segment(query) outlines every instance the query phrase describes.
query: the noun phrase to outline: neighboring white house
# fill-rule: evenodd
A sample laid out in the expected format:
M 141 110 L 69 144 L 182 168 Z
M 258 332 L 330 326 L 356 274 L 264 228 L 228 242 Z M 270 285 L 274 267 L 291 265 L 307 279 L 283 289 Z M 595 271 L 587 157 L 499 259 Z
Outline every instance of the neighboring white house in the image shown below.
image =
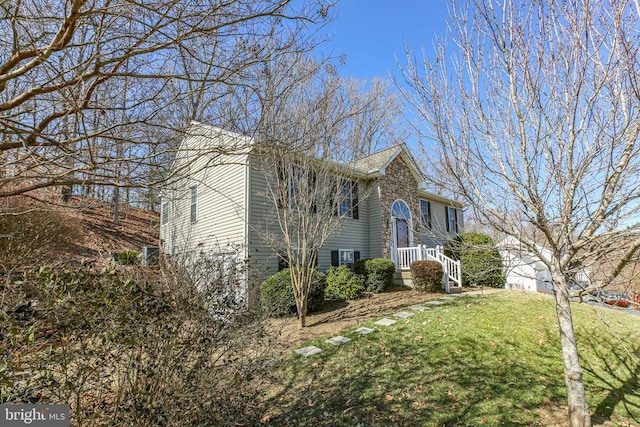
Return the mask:
M 264 228 L 273 226 L 269 219 L 278 208 L 267 196 L 265 169 L 258 167 L 260 156 L 253 139 L 207 125 L 193 123 L 187 131 L 172 165 L 172 171 L 178 178 L 162 192 L 160 237 L 165 253 L 176 259 L 202 258 L 223 264 L 235 273 L 228 282 L 238 287 L 236 294 L 251 297 L 260 282 L 283 267 L 276 253 L 264 240 Z M 398 269 L 407 268 L 410 261 L 434 253 L 427 249 L 442 245 L 462 231 L 463 225 L 462 203 L 427 191 L 424 182 L 425 177 L 405 145 L 400 144 L 355 161 L 350 166 L 354 185 L 340 205 L 349 204 L 344 226 L 330 238 L 318 255 L 318 268 L 322 271 L 333 265 L 350 264 L 361 258 L 385 257 L 395 261 Z M 366 184 L 367 194 L 360 194 L 358 183 Z
M 545 263 L 541 260 L 540 256 L 534 253 L 513 237 L 506 238 L 497 245 L 502 257 L 505 271 L 506 280 L 505 289 L 519 289 L 536 292 L 549 293 L 553 293 L 553 288 L 551 272 Z M 588 271 L 582 269 L 576 273 L 576 282 L 584 287 L 588 287 L 589 277 Z M 549 250 L 539 245 L 531 243 L 535 250 L 545 258 L 550 259 L 551 254 Z

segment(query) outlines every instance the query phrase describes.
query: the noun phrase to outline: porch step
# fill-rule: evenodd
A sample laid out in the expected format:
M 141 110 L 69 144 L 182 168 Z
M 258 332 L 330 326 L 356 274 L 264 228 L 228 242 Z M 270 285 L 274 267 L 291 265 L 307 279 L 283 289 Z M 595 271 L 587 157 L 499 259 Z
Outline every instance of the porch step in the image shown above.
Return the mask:
M 412 276 L 410 271 L 396 271 L 394 277 L 394 284 L 403 286 L 414 287 L 414 282 L 413 284 Z
M 407 286 L 413 288 L 414 286 L 412 276 L 410 271 L 396 271 L 394 275 L 394 285 Z M 463 292 L 463 288 L 455 285 L 455 283 L 450 282 L 451 286 L 450 287 L 450 292 L 448 293 L 454 294 L 458 294 Z M 444 290 L 444 284 L 443 286 L 443 292 Z

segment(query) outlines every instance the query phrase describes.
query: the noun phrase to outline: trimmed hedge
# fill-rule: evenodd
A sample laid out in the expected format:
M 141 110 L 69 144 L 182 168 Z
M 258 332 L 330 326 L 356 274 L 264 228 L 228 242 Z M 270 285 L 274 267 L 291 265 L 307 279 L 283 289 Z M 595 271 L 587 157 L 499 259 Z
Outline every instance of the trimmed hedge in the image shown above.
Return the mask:
M 339 267 L 331 267 L 327 272 L 326 277 L 327 287 L 325 293 L 326 297 L 329 298 L 343 300 L 355 300 L 363 297 L 364 295 L 365 288 L 359 276 L 357 275 L 347 267 L 343 265 Z
M 433 292 L 439 292 L 442 288 L 443 271 L 442 266 L 438 261 L 414 261 L 410 267 L 415 288 L 422 291 Z
M 366 287 L 367 278 L 366 263 L 371 260 L 369 259 L 358 259 L 353 265 L 353 272 L 360 278 L 362 282 L 365 286 Z
M 492 238 L 486 234 L 473 232 L 467 232 L 456 236 L 453 240 L 448 243 L 448 251 L 454 259 L 461 261 L 462 277 L 463 286 L 468 286 L 472 285 L 477 286 L 502 287 L 505 285 L 505 279 L 502 258 Z
M 365 261 L 366 281 L 366 289 L 371 292 L 378 293 L 384 292 L 386 290 L 393 284 L 393 280 L 396 268 L 394 262 L 391 260 L 383 258 L 376 258 Z
M 297 311 L 289 269 L 284 269 L 279 272 L 268 277 L 260 286 L 261 294 L 260 299 L 263 312 L 272 317 L 282 317 L 296 315 Z M 318 311 L 323 307 L 325 298 L 326 280 L 325 275 L 315 270 L 314 272 L 307 303 L 307 313 Z

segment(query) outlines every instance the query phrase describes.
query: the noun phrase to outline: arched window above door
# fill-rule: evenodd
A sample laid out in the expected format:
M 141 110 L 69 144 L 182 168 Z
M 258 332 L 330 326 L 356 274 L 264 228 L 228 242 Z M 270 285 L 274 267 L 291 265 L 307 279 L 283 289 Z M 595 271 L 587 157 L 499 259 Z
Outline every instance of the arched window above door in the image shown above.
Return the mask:
M 406 203 L 402 200 L 396 200 L 393 204 L 391 210 L 391 218 L 398 218 L 402 219 L 411 220 L 412 218 L 409 208 Z

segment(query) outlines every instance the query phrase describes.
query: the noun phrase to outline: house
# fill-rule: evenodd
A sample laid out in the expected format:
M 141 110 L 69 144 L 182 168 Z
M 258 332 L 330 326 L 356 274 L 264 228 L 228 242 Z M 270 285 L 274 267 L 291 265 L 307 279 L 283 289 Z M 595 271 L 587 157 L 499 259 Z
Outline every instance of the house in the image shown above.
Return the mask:
M 553 283 L 551 273 L 548 267 L 543 261 L 541 257 L 548 259 L 552 258 L 549 250 L 535 243 L 531 243 L 532 248 L 535 248 L 535 252 L 521 243 L 513 237 L 507 237 L 497 245 L 500 253 L 502 257 L 506 280 L 505 289 L 516 289 L 551 294 L 553 293 Z M 583 268 L 576 272 L 575 278 L 576 282 L 584 288 L 589 287 L 589 271 Z
M 278 207 L 267 197 L 265 169 L 260 167 L 260 151 L 252 139 L 208 125 L 193 123 L 186 133 L 171 169 L 175 179 L 162 193 L 160 236 L 164 251 L 174 259 L 190 263 L 196 256 L 221 265 L 228 271 L 234 271 L 228 285 L 236 287 L 236 297 L 252 298 L 260 282 L 283 267 L 280 257 L 265 240 L 264 229 L 276 229 L 271 218 Z M 349 167 L 350 179 L 357 183 L 341 196 L 340 209 L 344 222 L 340 230 L 330 237 L 318 256 L 318 269 L 322 271 L 333 265 L 351 264 L 360 258 L 386 257 L 395 261 L 398 270 L 407 270 L 411 262 L 417 259 L 437 259 L 442 263 L 454 284 L 460 285 L 459 265 L 450 260 L 438 249 L 462 230 L 464 222 L 461 203 L 428 191 L 424 183 L 425 177 L 405 145 L 400 144 L 355 161 Z

